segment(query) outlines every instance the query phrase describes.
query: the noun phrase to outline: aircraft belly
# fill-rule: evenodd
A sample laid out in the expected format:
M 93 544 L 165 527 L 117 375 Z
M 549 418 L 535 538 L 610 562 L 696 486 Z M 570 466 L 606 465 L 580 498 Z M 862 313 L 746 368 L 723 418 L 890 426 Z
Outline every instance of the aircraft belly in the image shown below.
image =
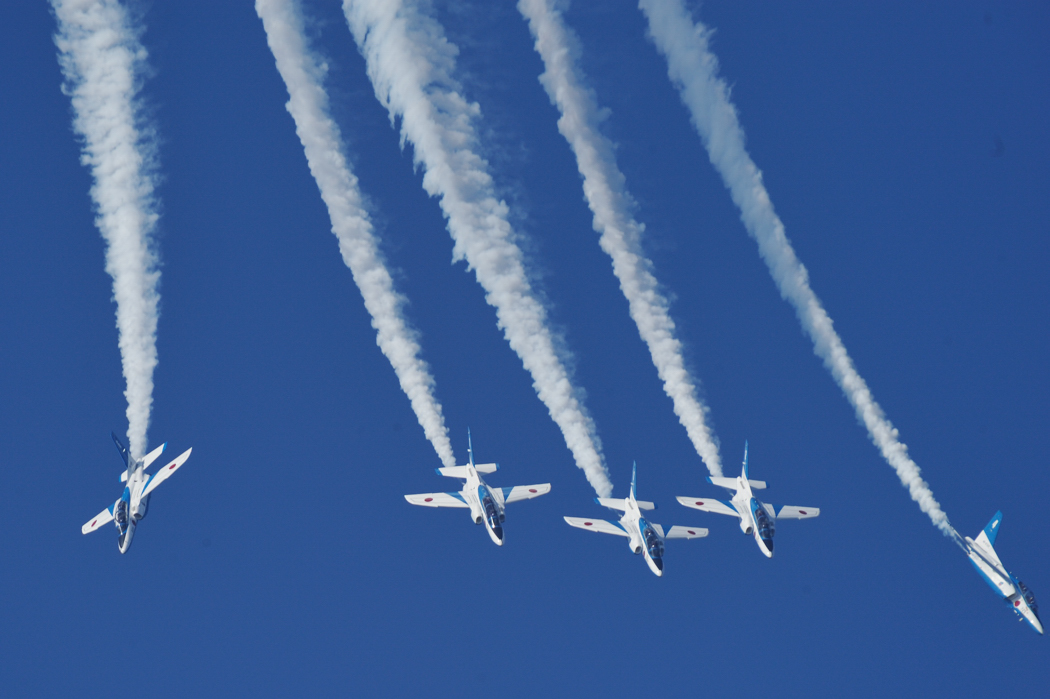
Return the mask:
M 971 554 L 970 559 L 973 565 L 993 590 L 1003 597 L 1006 598 L 1014 594 L 1016 590 L 1012 583 L 1007 582 L 999 572 L 994 569 L 978 556 Z

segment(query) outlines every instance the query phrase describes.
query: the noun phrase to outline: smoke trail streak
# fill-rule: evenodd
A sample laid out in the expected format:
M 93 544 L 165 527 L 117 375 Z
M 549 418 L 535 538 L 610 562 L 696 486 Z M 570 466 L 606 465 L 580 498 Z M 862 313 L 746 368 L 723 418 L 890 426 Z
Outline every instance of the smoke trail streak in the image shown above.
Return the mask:
M 326 204 L 343 259 L 358 286 L 377 333 L 377 344 L 390 362 L 425 434 L 445 466 L 455 466 L 455 461 L 441 407 L 434 394 L 435 382 L 421 356 L 416 334 L 408 325 L 403 315 L 404 298 L 393 289 L 393 281 L 380 253 L 372 224 L 356 176 L 350 171 L 339 129 L 330 116 L 327 95 L 323 87 L 326 68 L 309 47 L 303 33 L 302 18 L 298 0 L 256 0 L 256 10 L 263 22 L 269 45 L 290 96 L 287 108 L 294 120 L 310 169 Z
M 806 269 L 797 258 L 763 184 L 761 173 L 746 151 L 744 134 L 724 81 L 717 76 L 718 61 L 708 48 L 710 31 L 691 17 L 679 0 L 640 0 L 639 6 L 648 19 L 650 36 L 668 63 L 670 79 L 679 91 L 712 162 L 730 192 L 748 232 L 758 243 L 760 254 L 768 267 L 783 298 L 794 307 L 803 329 L 813 342 L 815 351 L 842 390 L 884 458 L 894 469 L 913 499 L 945 535 L 959 539 L 922 476 L 919 467 L 908 455 L 906 446 L 898 440 L 898 433 L 874 399 L 867 385 L 856 369 L 828 315 L 810 286 Z
M 132 455 L 137 459 L 145 454 L 152 402 L 153 373 L 157 363 L 156 337 L 159 303 L 157 257 L 152 236 L 157 219 L 153 171 L 155 147 L 152 128 L 144 121 L 138 94 L 146 64 L 146 52 L 137 38 L 141 30 L 133 26 L 118 0 L 51 0 L 59 28 L 55 39 L 65 80 L 63 89 L 71 98 L 74 114 L 73 126 L 83 140 L 82 164 L 90 167 L 94 181 L 91 191 L 97 213 L 96 224 L 106 242 L 106 270 L 112 278 L 119 342 L 126 387 L 128 434 Z
M 453 261 L 465 260 L 486 293 L 486 301 L 496 309 L 498 325 L 532 377 L 534 388 L 558 425 L 575 460 L 599 495 L 606 496 L 613 490 L 601 454 L 595 426 L 583 406 L 581 393 L 572 383 L 565 360 L 547 324 L 547 313 L 531 286 L 508 217 L 508 207 L 496 197 L 487 162 L 477 152 L 476 120 L 480 117 L 479 107 L 465 100 L 454 77 L 456 47 L 446 40 L 442 27 L 413 3 L 390 0 L 344 0 L 344 12 L 379 101 L 388 109 L 392 123 L 400 117 L 402 142 L 412 142 L 415 161 L 424 167 L 423 188 L 432 196 L 437 197 L 454 241 Z
M 675 325 L 669 314 L 668 304 L 652 271 L 652 263 L 643 254 L 640 240 L 645 227 L 630 214 L 635 204 L 625 187 L 625 178 L 617 166 L 613 144 L 601 134 L 599 125 L 603 117 L 593 90 L 589 88 L 577 62 L 580 51 L 577 36 L 564 23 L 560 12 L 554 9 L 550 0 L 520 0 L 517 7 L 528 23 L 546 70 L 539 79 L 559 113 L 558 127 L 575 154 L 587 201 L 593 215 L 593 227 L 600 235 L 600 246 L 612 259 L 614 272 L 629 303 L 630 314 L 649 350 L 667 395 L 672 399 L 675 412 L 698 453 L 712 475 L 722 476 L 717 440 L 705 420 L 709 411 L 697 396 L 696 381 L 685 368 L 680 342 L 675 335 Z

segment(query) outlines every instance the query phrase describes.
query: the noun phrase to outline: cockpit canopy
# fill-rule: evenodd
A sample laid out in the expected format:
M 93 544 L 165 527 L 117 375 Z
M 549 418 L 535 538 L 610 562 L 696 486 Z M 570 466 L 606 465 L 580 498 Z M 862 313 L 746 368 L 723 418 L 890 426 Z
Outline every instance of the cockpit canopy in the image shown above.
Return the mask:
M 664 547 L 662 542 L 651 526 L 647 526 L 643 532 L 643 537 L 645 541 L 645 545 L 650 557 L 655 560 L 661 558 L 664 552 Z
M 1024 583 L 1018 580 L 1018 586 L 1022 595 L 1030 609 L 1038 616 L 1038 606 L 1033 593 Z
M 484 510 L 486 519 L 487 519 L 491 527 L 495 529 L 499 527 L 504 518 L 500 513 L 493 500 L 490 495 L 485 495 L 482 501 L 482 506 Z
M 760 538 L 768 540 L 773 538 L 775 534 L 775 525 L 773 521 L 768 515 L 765 509 L 760 504 L 755 510 L 755 518 Z

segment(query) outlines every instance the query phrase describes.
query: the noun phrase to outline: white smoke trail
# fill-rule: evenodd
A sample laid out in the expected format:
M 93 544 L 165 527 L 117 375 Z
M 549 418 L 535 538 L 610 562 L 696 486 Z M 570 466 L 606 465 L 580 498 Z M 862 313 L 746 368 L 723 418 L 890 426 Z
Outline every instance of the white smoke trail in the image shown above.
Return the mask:
M 400 117 L 402 141 L 412 142 L 415 161 L 424 167 L 423 188 L 438 199 L 454 241 L 453 260 L 465 260 L 486 292 L 486 301 L 496 309 L 499 327 L 532 376 L 534 388 L 561 430 L 574 459 L 598 494 L 606 497 L 612 492 L 594 425 L 583 406 L 580 392 L 572 383 L 563 357 L 547 324 L 546 310 L 532 289 L 508 217 L 507 205 L 496 198 L 487 162 L 478 154 L 475 126 L 480 107 L 465 100 L 453 76 L 457 49 L 445 37 L 441 26 L 412 2 L 393 0 L 344 0 L 344 11 L 379 101 L 388 109 L 392 123 Z
M 854 408 L 857 416 L 888 463 L 893 467 L 912 498 L 946 536 L 958 537 L 898 435 L 853 364 L 827 313 L 810 287 L 806 270 L 797 258 L 763 184 L 761 173 L 745 149 L 745 137 L 724 81 L 718 77 L 718 61 L 709 49 L 710 32 L 686 11 L 680 0 L 640 0 L 639 6 L 648 19 L 650 36 L 668 62 L 670 79 L 679 91 L 714 166 L 722 177 L 749 233 L 755 240 L 783 298 L 793 305 L 803 328 L 814 344 L 814 351 L 821 359 Z
M 128 438 L 132 455 L 138 459 L 145 454 L 152 402 L 153 374 L 157 362 L 156 339 L 159 300 L 157 258 L 152 237 L 157 219 L 152 168 L 155 149 L 152 130 L 144 121 L 138 95 L 147 54 L 137 38 L 141 30 L 133 26 L 118 0 L 51 0 L 59 28 L 55 38 L 64 75 L 64 90 L 71 98 L 74 114 L 73 126 L 83 140 L 82 162 L 90 167 L 94 180 L 91 192 L 97 211 L 96 224 L 107 244 L 105 269 L 112 277 L 121 356 L 126 386 Z
M 635 204 L 625 187 L 625 178 L 617 166 L 613 144 L 601 134 L 599 126 L 602 116 L 593 90 L 588 87 L 578 63 L 579 49 L 578 39 L 549 0 L 519 0 L 518 9 L 528 22 L 545 69 L 540 81 L 560 113 L 558 127 L 575 154 L 587 201 L 593 213 L 593 227 L 600 235 L 600 246 L 612 259 L 614 272 L 629 303 L 630 314 L 649 350 L 667 395 L 672 399 L 674 410 L 690 439 L 712 475 L 721 476 L 722 470 L 717 441 L 706 420 L 708 409 L 698 398 L 695 380 L 685 368 L 680 341 L 675 337 L 675 325 L 669 314 L 668 304 L 652 271 L 652 263 L 642 254 L 641 239 L 644 228 L 630 213 Z
M 326 68 L 309 47 L 303 33 L 302 17 L 298 0 L 256 0 L 256 10 L 263 22 L 268 42 L 290 96 L 287 108 L 294 120 L 309 166 L 326 204 L 343 259 L 358 286 L 377 333 L 377 344 L 390 362 L 425 434 L 445 466 L 455 466 L 455 461 L 441 407 L 434 394 L 435 383 L 427 365 L 420 357 L 421 350 L 416 336 L 403 317 L 404 298 L 393 289 L 393 281 L 380 253 L 373 227 L 355 176 L 350 170 L 339 129 L 330 116 L 327 95 L 323 87 Z

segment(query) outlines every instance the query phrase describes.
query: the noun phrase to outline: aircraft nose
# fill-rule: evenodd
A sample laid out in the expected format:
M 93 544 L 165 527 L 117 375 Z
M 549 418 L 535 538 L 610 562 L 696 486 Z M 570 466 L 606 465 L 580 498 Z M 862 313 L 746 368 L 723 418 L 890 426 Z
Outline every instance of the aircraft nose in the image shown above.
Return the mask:
M 763 539 L 763 542 L 766 556 L 772 559 L 774 552 L 774 547 L 772 539 Z

